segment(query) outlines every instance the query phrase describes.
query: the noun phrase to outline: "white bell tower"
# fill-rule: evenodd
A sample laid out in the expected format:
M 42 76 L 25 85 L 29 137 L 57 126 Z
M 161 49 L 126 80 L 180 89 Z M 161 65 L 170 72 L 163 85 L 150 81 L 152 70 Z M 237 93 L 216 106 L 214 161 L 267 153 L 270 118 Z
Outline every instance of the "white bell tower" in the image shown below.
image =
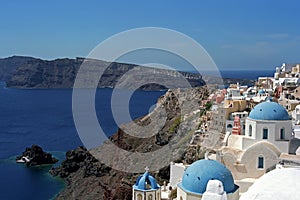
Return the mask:
M 149 174 L 149 168 L 147 167 L 144 169 L 146 170 L 144 174 L 140 176 L 139 177 L 136 182 L 134 186 L 133 184 L 133 195 L 132 200 L 161 200 L 161 190 L 160 185 L 157 184 L 155 178 Z

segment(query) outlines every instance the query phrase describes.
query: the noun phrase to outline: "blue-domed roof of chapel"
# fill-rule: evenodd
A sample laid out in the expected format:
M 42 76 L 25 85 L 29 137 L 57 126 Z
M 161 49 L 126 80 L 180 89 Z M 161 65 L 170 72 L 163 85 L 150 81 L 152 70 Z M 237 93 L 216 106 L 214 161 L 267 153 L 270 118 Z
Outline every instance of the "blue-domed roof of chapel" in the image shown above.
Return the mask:
M 256 120 L 289 120 L 290 118 L 288 113 L 284 107 L 277 103 L 269 100 L 266 101 L 261 103 L 260 103 L 253 108 L 249 115 L 249 118 Z
M 160 188 L 160 187 L 157 183 L 155 178 L 154 177 L 150 175 L 148 171 L 146 171 L 143 175 L 139 176 L 137 180 L 136 181 L 135 185 L 132 187 L 136 190 L 147 191 L 152 190 L 156 190 Z
M 265 94 L 266 92 L 262 89 L 260 89 L 258 93 L 259 94 Z
M 234 184 L 234 181 L 231 172 L 222 164 L 214 160 L 208 160 L 204 159 L 195 162 L 188 167 L 183 175 L 182 182 L 177 185 L 187 192 L 195 193 L 198 194 L 202 194 L 206 191 L 206 187 L 209 180 L 217 180 L 221 181 L 224 187 L 224 190 L 228 193 L 234 193 L 238 188 L 239 187 Z

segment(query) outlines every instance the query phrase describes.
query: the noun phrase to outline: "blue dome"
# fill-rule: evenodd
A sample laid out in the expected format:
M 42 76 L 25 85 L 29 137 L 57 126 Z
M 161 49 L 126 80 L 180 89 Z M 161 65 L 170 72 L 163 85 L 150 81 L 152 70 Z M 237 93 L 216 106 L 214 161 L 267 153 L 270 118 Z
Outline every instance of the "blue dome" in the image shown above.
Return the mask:
M 224 189 L 227 193 L 231 193 L 235 192 L 238 187 L 234 183 L 234 181 L 231 172 L 222 164 L 214 160 L 200 160 L 195 162 L 187 168 L 183 176 L 182 181 L 179 185 L 181 188 L 188 192 L 196 193 L 198 194 L 202 194 L 206 191 L 206 187 L 209 180 L 218 180 L 222 182 L 224 187 Z
M 267 101 L 260 103 L 253 108 L 249 115 L 249 118 L 257 120 L 289 120 L 290 118 L 288 113 L 284 107 L 279 104 L 275 102 L 272 102 L 268 100 Z
M 265 91 L 262 89 L 260 89 L 258 93 L 259 94 L 265 94 Z
M 139 190 L 145 191 L 150 190 L 156 190 L 160 188 L 160 187 L 156 182 L 155 178 L 152 176 L 146 171 L 143 175 L 139 176 L 139 177 L 136 182 L 134 186 L 133 185 L 134 189 Z

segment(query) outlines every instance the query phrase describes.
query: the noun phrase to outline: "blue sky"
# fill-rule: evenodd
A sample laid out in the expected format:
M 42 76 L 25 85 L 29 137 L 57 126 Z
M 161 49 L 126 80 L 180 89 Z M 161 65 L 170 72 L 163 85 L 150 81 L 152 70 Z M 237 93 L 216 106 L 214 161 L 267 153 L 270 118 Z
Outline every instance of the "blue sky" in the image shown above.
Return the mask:
M 28 55 L 48 59 L 63 57 L 87 56 L 90 51 L 99 43 L 112 35 L 129 29 L 149 26 L 169 28 L 183 33 L 193 38 L 203 46 L 211 56 L 219 68 L 227 70 L 234 69 L 272 69 L 284 62 L 291 63 L 300 62 L 299 54 L 300 50 L 300 1 L 294 0 L 281 1 L 277 0 L 253 0 L 249 1 L 237 0 L 205 0 L 193 1 L 159 0 L 145 1 L 139 0 L 121 1 L 72 0 L 68 1 L 58 0 L 45 1 L 35 0 L 3 0 L 0 4 L 0 57 L 5 57 L 13 55 Z

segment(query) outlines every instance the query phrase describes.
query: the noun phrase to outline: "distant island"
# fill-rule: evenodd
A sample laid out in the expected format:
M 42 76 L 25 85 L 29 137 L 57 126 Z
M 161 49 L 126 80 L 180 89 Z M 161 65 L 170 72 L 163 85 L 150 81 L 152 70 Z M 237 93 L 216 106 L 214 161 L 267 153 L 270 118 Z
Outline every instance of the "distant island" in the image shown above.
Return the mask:
M 51 61 L 28 57 L 16 56 L 0 59 L 0 64 L 1 74 L 0 78 L 7 83 L 7 87 L 16 88 L 72 88 L 78 71 L 85 59 L 81 58 L 71 59 L 67 58 L 51 60 Z M 166 79 L 166 81 L 172 80 L 172 76 L 177 76 L 172 70 L 144 67 L 133 64 L 131 64 L 112 62 L 112 63 L 99 60 L 93 60 L 89 63 L 94 67 L 98 67 L 105 70 L 98 84 L 98 88 L 114 88 L 118 81 L 123 75 L 131 70 L 136 70 L 145 69 L 157 74 L 163 74 L 170 77 L 171 79 Z M 185 78 L 186 78 L 192 87 L 196 87 L 205 85 L 201 75 L 187 72 L 178 72 Z M 156 90 L 167 89 L 161 85 L 155 84 L 146 84 L 140 89 L 151 90 Z M 139 84 L 138 80 L 135 80 L 137 84 Z M 128 89 L 133 89 L 129 87 Z
M 32 57 L 18 56 L 14 56 L 6 58 L 0 58 L 0 81 L 5 81 L 7 86 L 11 88 L 36 89 L 61 88 L 72 88 L 78 71 L 85 58 L 76 58 L 74 59 L 66 58 L 51 60 L 44 60 Z M 93 60 L 92 64 L 105 70 L 98 84 L 98 88 L 114 88 L 122 76 L 131 70 L 141 71 L 141 69 L 149 70 L 154 74 L 164 74 L 166 78 L 162 83 L 168 83 L 173 80 L 173 78 L 177 76 L 176 71 L 170 70 L 139 66 L 134 64 L 112 62 L 112 63 L 99 60 Z M 254 83 L 254 80 L 250 80 L 234 78 L 221 79 L 216 77 L 208 76 L 203 76 L 199 74 L 187 72 L 179 72 L 189 83 L 193 87 L 197 87 L 205 85 L 207 80 L 210 83 L 228 85 L 232 83 L 240 82 L 242 84 L 250 85 Z M 139 89 L 148 90 L 160 90 L 167 89 L 165 86 L 154 83 L 144 84 L 146 85 L 140 84 L 143 78 L 139 79 L 134 79 L 130 78 L 135 81 L 134 85 L 139 84 L 143 85 Z M 129 85 L 125 85 L 123 86 L 129 89 L 135 89 Z

